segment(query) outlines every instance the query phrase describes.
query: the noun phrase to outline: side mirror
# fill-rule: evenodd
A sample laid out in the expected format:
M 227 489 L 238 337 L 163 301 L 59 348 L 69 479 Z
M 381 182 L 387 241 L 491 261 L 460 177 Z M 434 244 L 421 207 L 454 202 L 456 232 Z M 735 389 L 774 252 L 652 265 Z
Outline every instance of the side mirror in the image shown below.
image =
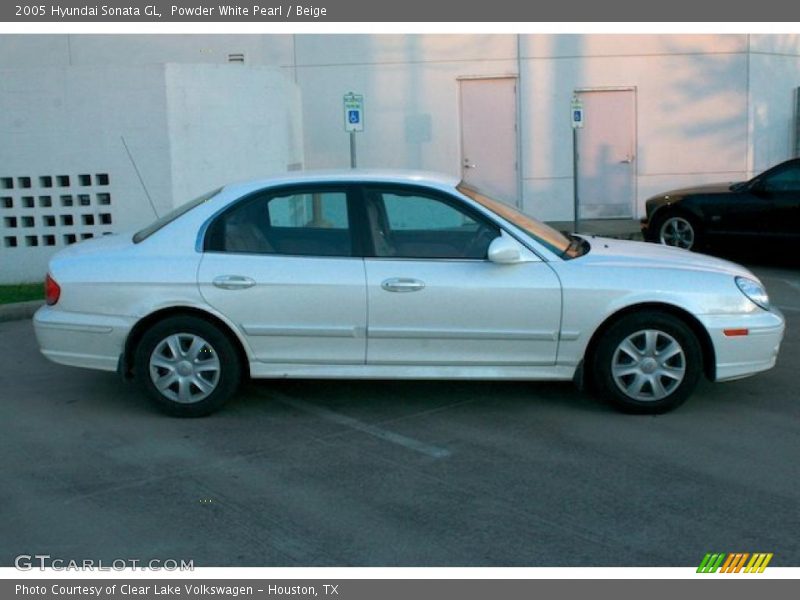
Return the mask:
M 755 179 L 750 182 L 749 187 L 750 192 L 754 194 L 760 194 L 766 192 L 766 186 L 764 180 L 760 179 Z
M 488 248 L 488 259 L 492 262 L 499 264 L 513 264 L 521 261 L 521 253 L 517 242 L 508 237 L 501 236 L 494 239 L 490 244 Z
M 740 182 L 742 181 L 733 183 L 729 187 L 729 191 L 736 192 L 740 192 L 747 189 L 749 184 L 750 183 L 746 181 L 744 182 Z

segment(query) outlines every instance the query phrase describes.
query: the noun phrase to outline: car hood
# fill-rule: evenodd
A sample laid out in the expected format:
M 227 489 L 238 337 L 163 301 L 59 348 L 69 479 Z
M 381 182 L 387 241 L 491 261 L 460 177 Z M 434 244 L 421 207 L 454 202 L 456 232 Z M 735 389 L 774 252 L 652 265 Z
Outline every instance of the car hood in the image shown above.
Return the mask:
M 707 184 L 671 190 L 657 196 L 657 198 L 672 197 L 680 197 L 693 194 L 712 193 L 726 193 L 730 192 L 730 187 L 734 182 L 727 182 L 723 183 L 717 183 Z
M 676 270 L 720 273 L 757 279 L 749 270 L 737 263 L 682 249 L 658 244 L 588 236 L 583 236 L 591 246 L 589 253 L 578 259 L 588 265 L 606 267 L 617 266 L 627 268 L 637 268 L 650 269 L 659 268 Z

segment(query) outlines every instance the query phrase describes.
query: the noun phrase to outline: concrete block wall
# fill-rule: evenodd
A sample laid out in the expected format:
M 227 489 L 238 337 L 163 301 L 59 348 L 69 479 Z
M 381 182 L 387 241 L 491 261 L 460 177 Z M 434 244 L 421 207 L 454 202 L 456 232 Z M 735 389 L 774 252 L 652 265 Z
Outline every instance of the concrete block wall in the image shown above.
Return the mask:
M 235 65 L 149 65 L 53 66 L 0 70 L 0 129 L 4 140 L 0 148 L 0 284 L 42 279 L 49 257 L 58 249 L 90 237 L 138 229 L 180 203 L 232 180 L 271 175 L 302 163 L 302 140 L 296 87 L 278 68 Z

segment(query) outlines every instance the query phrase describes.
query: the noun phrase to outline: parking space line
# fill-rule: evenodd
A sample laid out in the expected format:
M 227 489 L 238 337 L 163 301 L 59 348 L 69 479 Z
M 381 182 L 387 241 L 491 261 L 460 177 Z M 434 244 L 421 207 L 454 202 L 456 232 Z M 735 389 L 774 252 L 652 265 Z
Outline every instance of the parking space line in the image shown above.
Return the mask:
M 444 448 L 428 444 L 392 431 L 363 422 L 359 420 L 325 408 L 318 405 L 284 395 L 279 393 L 271 392 L 269 396 L 281 403 L 329 421 L 354 429 L 383 440 L 393 443 L 434 458 L 445 458 L 451 455 L 450 451 Z

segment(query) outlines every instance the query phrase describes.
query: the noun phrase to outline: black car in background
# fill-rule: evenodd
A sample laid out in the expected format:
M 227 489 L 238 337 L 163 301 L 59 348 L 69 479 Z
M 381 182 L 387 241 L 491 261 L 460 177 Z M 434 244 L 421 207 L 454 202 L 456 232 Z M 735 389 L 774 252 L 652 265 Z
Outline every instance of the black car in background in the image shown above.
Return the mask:
M 746 182 L 705 185 L 671 191 L 646 200 L 646 216 L 642 221 L 642 230 L 645 240 L 690 249 L 697 249 L 715 241 L 758 236 L 761 241 L 776 240 L 800 240 L 800 158 L 781 163 Z

